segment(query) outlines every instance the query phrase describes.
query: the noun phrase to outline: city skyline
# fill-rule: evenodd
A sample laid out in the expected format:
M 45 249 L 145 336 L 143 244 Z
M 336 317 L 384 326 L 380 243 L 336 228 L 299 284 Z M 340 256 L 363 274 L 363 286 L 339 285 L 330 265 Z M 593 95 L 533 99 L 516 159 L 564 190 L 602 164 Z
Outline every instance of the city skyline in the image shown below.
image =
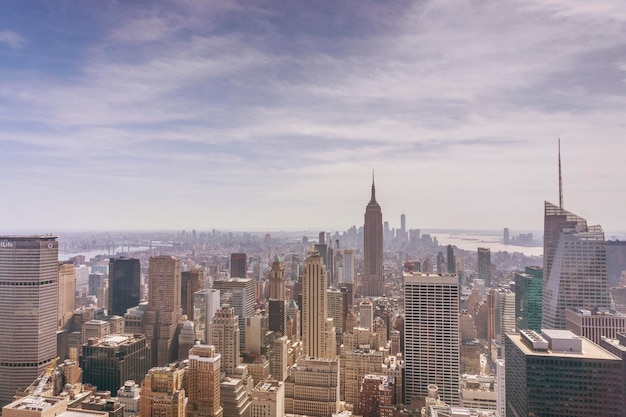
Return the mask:
M 392 5 L 373 2 L 171 2 L 120 4 L 87 2 L 61 5 L 38 1 L 0 4 L 0 59 L 7 64 L 0 69 L 0 189 L 7 204 L 0 205 L 0 217 L 11 220 L 5 231 L 148 230 L 202 229 L 341 230 L 360 223 L 363 200 L 368 196 L 369 174 L 375 168 L 379 202 L 393 227 L 398 227 L 401 212 L 407 215 L 407 228 L 541 230 L 543 200 L 558 200 L 556 141 L 561 137 L 565 206 L 610 232 L 624 229 L 619 208 L 624 205 L 622 157 L 626 94 L 624 50 L 626 46 L 626 5 L 608 0 L 591 4 L 582 1 L 486 2 L 396 2 Z

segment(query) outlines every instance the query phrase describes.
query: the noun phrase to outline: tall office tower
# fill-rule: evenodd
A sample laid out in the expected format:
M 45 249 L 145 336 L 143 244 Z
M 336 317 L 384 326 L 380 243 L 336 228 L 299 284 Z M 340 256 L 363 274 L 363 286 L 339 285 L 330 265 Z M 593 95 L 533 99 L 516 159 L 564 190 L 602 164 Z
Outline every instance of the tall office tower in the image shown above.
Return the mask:
M 374 306 L 369 299 L 365 299 L 360 302 L 359 306 L 360 326 L 361 327 L 369 329 L 369 331 L 373 331 L 374 317 Z
M 341 337 L 345 329 L 345 321 L 347 312 L 348 298 L 348 294 L 343 287 L 342 289 L 329 288 L 327 291 L 327 296 L 328 308 L 327 312 L 328 316 L 333 318 L 333 323 L 336 332 L 338 345 L 341 345 Z
M 80 366 L 83 371 L 83 383 L 89 383 L 95 386 L 101 391 L 109 391 L 114 393 L 128 380 L 142 380 L 150 368 L 150 348 L 144 335 L 128 335 L 117 334 L 107 336 L 101 339 L 90 339 L 88 343 L 83 346 L 83 352 L 80 358 Z
M 146 336 L 150 339 L 152 355 L 152 365 L 163 366 L 177 359 L 178 355 L 175 348 L 174 338 L 177 326 L 182 316 L 180 297 L 181 291 L 181 275 L 180 260 L 171 256 L 150 257 L 149 266 L 149 278 L 148 309 L 146 313 Z
M 176 364 L 164 367 L 156 367 L 149 370 L 142 383 L 141 394 L 140 412 L 141 417 L 185 417 L 185 406 L 186 400 L 185 391 L 183 387 L 183 381 L 185 373 L 184 369 Z
M 251 396 L 251 416 L 256 417 L 285 417 L 285 384 L 280 380 L 268 379 L 258 383 L 252 391 Z
M 247 278 L 247 255 L 244 253 L 231 253 L 230 264 L 230 278 Z
M 123 316 L 129 308 L 139 305 L 140 299 L 140 288 L 141 284 L 140 263 L 139 259 L 121 257 L 119 258 L 111 258 L 109 261 L 109 280 L 108 303 L 109 314 Z
M 446 259 L 447 267 L 447 272 L 451 274 L 456 274 L 456 259 L 452 245 L 448 245 L 447 248 L 447 255 Z
M 277 256 L 275 256 L 270 272 L 270 287 L 269 310 L 269 330 L 280 333 L 281 335 L 285 334 L 287 302 L 285 291 L 285 266 L 281 259 Z
M 187 371 L 186 377 L 188 400 L 186 410 L 186 417 L 219 417 L 223 416 L 223 409 L 221 405 L 220 386 L 221 374 L 220 369 L 221 361 L 221 357 L 214 346 L 210 345 L 195 345 L 189 351 L 189 365 Z
M 133 380 L 127 380 L 121 388 L 117 392 L 117 397 L 119 402 L 123 407 L 123 417 L 140 417 L 140 386 Z
M 355 271 L 354 249 L 343 249 L 343 278 L 341 283 L 354 283 Z
M 252 316 L 255 312 L 255 307 L 254 303 L 255 297 L 255 280 L 248 278 L 232 278 L 224 280 L 216 280 L 213 285 L 214 289 L 220 290 L 221 296 L 227 295 L 230 299 L 228 304 L 234 308 L 235 313 L 238 317 L 239 323 L 239 327 L 240 347 L 245 346 L 245 328 L 246 318 Z
M 57 329 L 60 330 L 66 327 L 66 325 L 72 318 L 74 311 L 76 308 L 76 274 L 73 262 L 60 262 L 58 268 L 58 314 Z
M 503 235 L 503 243 L 504 245 L 508 245 L 510 243 L 509 232 L 509 228 L 504 228 Z
M 419 399 L 426 397 L 428 384 L 436 384 L 439 388 L 441 397 L 448 405 L 459 405 L 459 305 L 460 287 L 456 275 L 440 275 L 413 273 L 404 275 L 405 313 L 404 331 L 405 335 L 405 367 L 406 371 L 405 392 L 405 400 L 408 404 L 412 398 Z
M 287 378 L 288 372 L 288 362 L 290 342 L 286 335 L 278 338 L 274 339 L 270 357 L 270 371 L 273 379 L 283 382 Z
M 382 214 L 380 205 L 376 202 L 375 195 L 375 186 L 373 178 L 371 190 L 371 198 L 366 208 L 364 219 L 364 256 L 363 273 L 361 281 L 361 295 L 377 297 L 384 295 L 383 254 L 383 239 Z
M 445 257 L 444 258 L 443 252 L 439 251 L 437 254 L 436 261 L 436 271 L 439 275 L 439 273 L 443 274 L 443 273 L 447 272 L 444 268 L 448 269 L 447 268 Z
M 363 417 L 392 417 L 394 409 L 395 401 L 394 395 L 395 391 L 395 382 L 393 377 L 369 374 L 363 378 L 362 389 L 360 392 L 360 412 Z
M 402 241 L 407 240 L 406 235 L 407 235 L 406 230 L 406 216 L 403 212 L 400 217 L 400 221 L 401 225 L 400 229 L 401 237 Z
M 326 269 L 319 252 L 313 250 L 308 253 L 305 265 L 305 270 L 302 280 L 302 336 L 304 355 L 316 358 L 333 357 L 328 355 L 327 349 L 331 341 L 326 340 L 326 330 L 328 313 L 327 302 L 326 279 Z M 332 338 L 334 341 L 334 333 Z
M 315 359 L 303 356 L 289 369 L 289 376 L 285 383 L 285 413 L 290 414 L 296 414 L 310 416 L 328 416 L 339 412 L 340 398 L 339 388 L 340 372 L 339 364 L 337 360 L 319 358 Z
M 623 372 L 621 359 L 594 344 L 588 340 L 577 336 L 569 331 L 544 329 L 541 335 L 531 330 L 522 330 L 518 333 L 507 333 L 505 338 L 506 366 L 505 382 L 506 388 L 506 415 L 515 417 L 522 416 L 621 416 L 625 416 L 623 393 Z
M 29 237 L 7 236 L 0 236 L 0 323 L 0 407 L 10 403 L 17 387 L 27 387 L 45 370 L 56 356 L 57 305 L 58 289 L 58 245 L 57 238 L 52 236 L 33 236 Z
M 620 313 L 614 310 L 601 308 L 583 309 L 568 307 L 566 310 L 566 328 L 575 334 L 586 338 L 599 345 L 603 336 L 611 339 L 616 339 L 619 333 L 626 333 L 626 315 Z
M 611 299 L 609 291 L 604 233 L 600 226 L 587 226 L 586 220 L 550 203 L 545 202 L 544 232 L 544 264 L 542 329 L 566 329 L 565 311 L 566 307 L 596 307 L 611 308 Z
M 516 328 L 521 329 L 530 329 L 540 333 L 541 329 L 542 301 L 542 291 L 543 269 L 539 267 L 534 266 L 532 267 L 526 267 L 524 272 L 515 272 L 515 306 Z
M 223 305 L 216 313 L 213 319 L 212 330 L 212 339 L 211 344 L 215 346 L 217 350 L 221 355 L 222 365 L 222 370 L 228 375 L 233 375 L 237 366 L 239 365 L 240 343 L 238 320 L 233 308 L 227 305 Z
M 484 281 L 486 287 L 489 288 L 492 286 L 491 277 L 491 263 L 490 248 L 482 248 L 478 247 L 477 252 L 478 274 L 480 279 Z
M 496 334 L 501 343 L 504 341 L 504 333 L 506 332 L 515 331 L 515 323 L 516 319 L 515 314 L 515 294 L 508 289 L 498 289 L 496 293 L 497 300 L 496 323 Z
M 202 344 L 208 344 L 212 343 L 211 325 L 215 314 L 220 307 L 220 291 L 215 289 L 204 289 L 194 293 L 194 327 L 196 334 L 196 340 L 200 340 Z
M 182 314 L 187 316 L 188 320 L 194 321 L 194 294 L 198 291 L 203 290 L 205 281 L 204 273 L 201 268 L 196 267 L 188 271 L 183 271 L 181 274 L 181 300 Z

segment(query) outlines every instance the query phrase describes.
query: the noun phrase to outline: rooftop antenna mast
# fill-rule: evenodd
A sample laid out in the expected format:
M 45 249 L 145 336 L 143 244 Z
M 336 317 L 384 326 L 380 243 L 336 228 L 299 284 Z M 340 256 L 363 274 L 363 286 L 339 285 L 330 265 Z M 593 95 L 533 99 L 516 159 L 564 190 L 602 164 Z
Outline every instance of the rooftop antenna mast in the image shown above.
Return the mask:
M 558 161 L 559 181 L 559 206 L 562 210 L 563 208 L 563 191 L 562 178 L 561 161 L 560 142 L 560 138 L 558 138 Z

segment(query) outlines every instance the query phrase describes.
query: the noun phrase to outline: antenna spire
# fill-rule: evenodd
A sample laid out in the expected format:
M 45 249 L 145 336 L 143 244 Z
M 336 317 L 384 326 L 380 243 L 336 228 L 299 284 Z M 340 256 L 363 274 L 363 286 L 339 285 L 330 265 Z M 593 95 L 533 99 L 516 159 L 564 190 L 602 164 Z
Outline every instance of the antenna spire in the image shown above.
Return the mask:
M 375 195 L 375 189 L 374 174 L 374 170 L 372 170 L 372 181 L 371 194 L 371 198 L 370 203 L 374 203 L 376 202 Z
M 560 142 L 560 138 L 558 138 L 558 161 L 559 181 L 559 206 L 562 210 L 563 208 L 563 191 L 562 176 L 561 161 Z

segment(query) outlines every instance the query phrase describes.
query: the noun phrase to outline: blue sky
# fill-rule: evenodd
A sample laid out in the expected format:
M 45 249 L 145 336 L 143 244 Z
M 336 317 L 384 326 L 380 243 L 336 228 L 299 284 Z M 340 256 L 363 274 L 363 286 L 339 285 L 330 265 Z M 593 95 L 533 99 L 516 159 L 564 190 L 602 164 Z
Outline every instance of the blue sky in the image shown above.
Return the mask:
M 0 3 L 0 227 L 3 231 L 37 231 L 210 228 L 270 230 L 289 229 L 342 229 L 362 223 L 373 168 L 376 172 L 377 198 L 391 227 L 397 227 L 403 210 L 409 227 L 541 230 L 543 200 L 558 202 L 556 139 L 561 136 L 566 208 L 609 230 L 626 230 L 623 212 L 626 205 L 626 4 L 620 0 L 472 1 L 190 1 L 10 1 Z

